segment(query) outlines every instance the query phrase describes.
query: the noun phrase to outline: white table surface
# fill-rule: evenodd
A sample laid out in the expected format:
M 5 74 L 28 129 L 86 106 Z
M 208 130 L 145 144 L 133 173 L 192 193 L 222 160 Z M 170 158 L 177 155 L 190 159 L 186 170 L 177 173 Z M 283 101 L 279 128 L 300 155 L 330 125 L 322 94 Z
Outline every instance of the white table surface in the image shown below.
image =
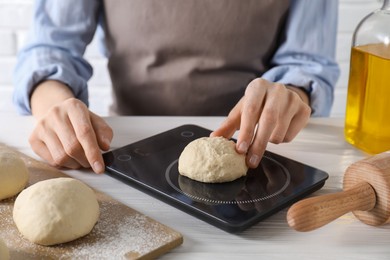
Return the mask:
M 106 175 L 97 175 L 89 171 L 70 170 L 65 172 L 72 177 L 80 179 L 92 187 L 105 193 L 134 209 L 182 233 L 185 241 L 182 245 L 161 257 L 161 259 L 304 259 L 390 259 L 390 225 L 375 227 L 365 225 L 354 217 L 352 213 L 348 213 L 335 221 L 317 230 L 304 233 L 297 232 L 288 226 L 286 220 L 287 208 L 281 211 L 241 233 L 237 234 L 230 234 L 206 223 Z M 312 196 L 340 191 L 342 187 L 342 177 L 345 170 L 350 164 L 367 156 L 344 141 L 343 130 L 343 118 L 319 118 L 311 119 L 309 123 L 291 143 L 276 145 L 269 144 L 268 150 L 323 170 L 327 172 L 330 176 L 321 190 L 315 192 Z M 108 117 L 107 121 L 112 127 L 114 131 L 114 138 L 112 144 L 112 149 L 128 144 L 184 124 L 195 124 L 214 130 L 222 121 L 223 117 Z M 24 153 L 38 159 L 29 147 L 28 140 L 29 135 L 34 125 L 34 119 L 30 117 L 24 117 L 0 113 L 0 142 L 15 148 Z

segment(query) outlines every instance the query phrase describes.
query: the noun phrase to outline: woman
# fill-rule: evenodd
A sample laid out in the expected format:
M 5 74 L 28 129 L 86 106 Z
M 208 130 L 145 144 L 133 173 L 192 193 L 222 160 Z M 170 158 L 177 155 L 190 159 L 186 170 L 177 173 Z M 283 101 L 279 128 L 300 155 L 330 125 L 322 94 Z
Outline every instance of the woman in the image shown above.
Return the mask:
M 247 154 L 247 166 L 254 168 L 258 166 L 268 142 L 278 143 L 291 141 L 305 125 L 310 116 L 328 116 L 333 100 L 333 89 L 339 75 L 339 68 L 334 61 L 338 0 L 291 0 L 260 1 L 212 0 L 207 1 L 191 0 L 87 0 L 51 1 L 37 0 L 31 36 L 27 45 L 20 53 L 15 73 L 16 85 L 14 101 L 22 114 L 34 114 L 38 123 L 30 138 L 32 149 L 51 164 L 70 168 L 91 167 L 97 173 L 104 172 L 104 165 L 100 150 L 108 150 L 113 134 L 111 128 L 97 115 L 88 110 L 88 95 L 87 82 L 92 74 L 92 68 L 83 58 L 85 48 L 91 41 L 96 30 L 102 33 L 104 53 L 108 59 L 108 66 L 113 86 L 115 102 L 111 109 L 113 114 L 126 115 L 227 115 L 226 121 L 211 134 L 230 138 L 238 129 L 237 151 Z

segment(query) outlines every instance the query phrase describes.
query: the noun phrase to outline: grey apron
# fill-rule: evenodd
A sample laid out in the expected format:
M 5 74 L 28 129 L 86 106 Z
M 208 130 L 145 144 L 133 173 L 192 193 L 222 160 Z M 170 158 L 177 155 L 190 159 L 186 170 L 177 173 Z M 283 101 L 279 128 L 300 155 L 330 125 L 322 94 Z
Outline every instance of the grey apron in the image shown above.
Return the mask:
M 256 77 L 260 77 L 270 67 L 269 63 L 281 39 L 289 6 L 289 0 L 114 0 L 104 0 L 106 44 L 109 54 L 108 67 L 113 85 L 114 97 L 113 113 L 121 115 L 184 115 L 188 116 L 227 115 L 243 95 L 247 84 Z

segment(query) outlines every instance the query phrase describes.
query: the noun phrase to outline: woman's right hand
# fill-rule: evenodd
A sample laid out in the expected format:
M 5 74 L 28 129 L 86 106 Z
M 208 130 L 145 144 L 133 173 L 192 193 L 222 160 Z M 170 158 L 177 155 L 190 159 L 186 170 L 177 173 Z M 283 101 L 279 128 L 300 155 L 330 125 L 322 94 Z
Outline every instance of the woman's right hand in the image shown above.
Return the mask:
M 34 92 L 31 99 L 32 110 L 34 115 L 37 119 L 37 124 L 32 133 L 29 139 L 30 144 L 34 152 L 50 164 L 57 167 L 64 167 L 72 169 L 77 169 L 82 167 L 87 168 L 92 167 L 93 171 L 97 173 L 104 173 L 104 163 L 101 150 L 108 150 L 113 136 L 113 132 L 110 126 L 100 117 L 88 110 L 87 106 L 81 101 L 73 97 L 71 92 L 52 92 L 57 88 L 56 84 L 61 84 L 60 89 L 64 86 L 68 89 L 64 84 L 56 82 L 49 82 L 49 91 L 44 91 L 48 86 L 39 86 Z M 39 100 L 44 100 L 42 96 L 46 96 L 50 101 L 39 104 Z M 57 99 L 57 104 L 53 104 L 52 99 Z M 57 93 L 59 96 L 54 97 L 53 93 Z M 47 108 L 46 112 L 43 107 Z

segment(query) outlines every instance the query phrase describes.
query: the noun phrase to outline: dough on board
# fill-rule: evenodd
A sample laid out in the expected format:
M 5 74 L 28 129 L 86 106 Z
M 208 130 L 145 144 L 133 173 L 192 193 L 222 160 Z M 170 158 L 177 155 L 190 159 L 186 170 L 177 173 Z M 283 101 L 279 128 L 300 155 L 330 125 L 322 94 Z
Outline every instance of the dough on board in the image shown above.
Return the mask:
M 42 245 L 53 245 L 71 241 L 86 235 L 90 232 L 98 220 L 99 214 L 99 205 L 94 191 L 82 182 L 71 178 L 56 178 L 38 182 L 22 191 L 18 196 L 15 201 L 13 213 L 13 218 L 16 225 L 21 234 L 31 242 Z
M 3 260 L 9 260 L 10 258 L 9 250 L 8 249 L 6 245 L 2 239 L 0 237 L 0 259 Z
M 24 189 L 28 181 L 28 171 L 26 166 L 24 162 L 17 153 L 4 149 L 0 149 L 0 200 L 2 200 L 14 196 Z
M 223 137 L 203 137 L 193 141 L 187 145 L 179 157 L 178 168 L 180 174 L 194 180 L 207 183 L 219 183 L 232 181 L 246 175 L 248 169 L 246 163 L 244 154 L 240 154 L 236 151 L 234 142 Z

